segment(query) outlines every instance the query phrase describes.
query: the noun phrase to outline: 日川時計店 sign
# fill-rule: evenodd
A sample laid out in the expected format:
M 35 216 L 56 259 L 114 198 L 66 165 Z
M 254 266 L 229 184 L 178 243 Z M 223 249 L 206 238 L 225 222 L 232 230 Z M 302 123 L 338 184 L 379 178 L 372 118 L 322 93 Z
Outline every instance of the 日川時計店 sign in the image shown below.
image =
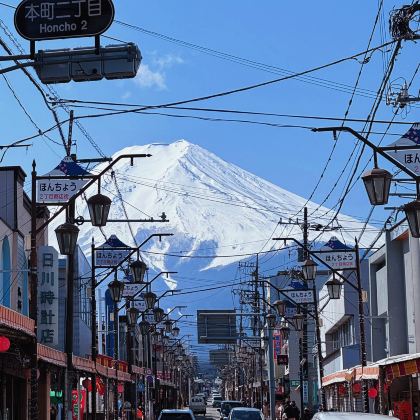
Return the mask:
M 24 0 L 18 6 L 15 13 L 15 26 L 18 33 L 24 38 L 31 41 L 38 41 L 50 39 L 55 39 L 96 36 L 101 34 L 107 30 L 111 25 L 114 19 L 115 10 L 112 0 Z

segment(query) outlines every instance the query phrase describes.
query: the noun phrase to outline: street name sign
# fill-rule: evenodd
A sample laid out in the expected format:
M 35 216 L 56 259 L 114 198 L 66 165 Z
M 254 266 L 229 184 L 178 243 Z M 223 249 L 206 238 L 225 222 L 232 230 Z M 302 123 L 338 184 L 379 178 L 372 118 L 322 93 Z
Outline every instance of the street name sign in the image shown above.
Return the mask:
M 311 290 L 286 290 L 288 291 L 283 291 L 284 295 L 285 295 L 293 301 L 292 303 L 295 302 L 299 304 L 313 303 L 314 301 L 313 291 Z
M 357 262 L 355 250 L 351 248 L 339 241 L 337 237 L 332 236 L 328 242 L 318 251 L 313 251 L 319 259 L 321 259 L 326 265 L 330 267 L 334 270 L 354 270 L 357 266 Z
M 145 285 L 140 283 L 124 283 L 124 288 L 122 297 L 127 298 L 131 298 L 142 289 L 146 286 Z
M 95 249 L 95 265 L 97 268 L 102 267 L 114 267 L 121 263 L 129 254 L 132 249 L 120 240 L 117 236 L 113 234 L 107 239 L 105 243 Z
M 143 293 L 142 293 L 138 296 L 138 300 L 137 297 L 133 301 L 133 306 L 141 312 L 145 312 L 147 308 L 146 303 L 142 298 L 143 298 Z
M 114 19 L 115 10 L 112 0 L 58 0 L 54 1 L 50 0 L 25 0 L 20 3 L 16 9 L 14 19 L 15 27 L 20 36 L 31 41 L 35 41 L 68 38 L 98 36 L 106 31 L 111 25 Z
M 50 204 L 58 204 L 67 203 L 74 195 L 78 193 L 81 188 L 87 184 L 88 180 L 82 178 L 85 176 L 87 177 L 92 175 L 79 165 L 70 157 L 65 157 L 56 168 L 41 177 L 37 182 L 37 200 L 39 203 Z

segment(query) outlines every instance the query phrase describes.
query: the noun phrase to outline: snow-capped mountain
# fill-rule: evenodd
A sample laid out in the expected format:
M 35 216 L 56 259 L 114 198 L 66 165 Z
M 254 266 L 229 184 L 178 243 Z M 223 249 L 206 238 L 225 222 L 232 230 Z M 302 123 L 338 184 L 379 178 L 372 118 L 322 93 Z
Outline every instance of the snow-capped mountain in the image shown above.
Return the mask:
M 302 213 L 296 214 L 306 203 L 311 222 L 326 224 L 333 213 L 329 210 L 283 189 L 223 160 L 199 146 L 182 140 L 169 144 L 152 144 L 125 148 L 114 155 L 141 153 L 153 155 L 151 157 L 135 159 L 132 167 L 129 159 L 121 160 L 114 168 L 116 180 L 125 204 L 125 209 L 130 219 L 158 217 L 164 212 L 169 223 L 109 223 L 103 230 L 106 236 L 116 234 L 120 240 L 129 245 L 134 245 L 133 234 L 139 243 L 152 233 L 174 233 L 173 237 L 161 241 L 152 240 L 145 246 L 143 256 L 150 267 L 156 270 L 169 270 L 183 266 L 198 271 L 224 267 L 244 258 L 244 254 L 250 254 L 269 249 L 273 244 L 272 237 L 274 228 L 280 219 L 284 221 L 302 219 Z M 111 175 L 107 175 L 102 182 L 102 192 L 113 199 L 110 218 L 125 219 L 126 215 L 119 199 L 115 183 Z M 351 244 L 363 224 L 350 217 L 341 214 L 337 222 L 345 228 L 339 238 Z M 81 226 L 79 243 L 88 254 L 92 236 L 98 246 L 104 242 L 104 237 L 99 230 L 86 223 Z M 274 234 L 301 237 L 300 226 L 278 226 Z M 318 237 L 319 242 L 327 241 L 333 234 L 328 232 L 319 237 L 318 231 L 310 231 L 310 240 Z M 368 245 L 377 234 L 370 227 L 364 236 L 362 245 Z M 79 215 L 89 219 L 87 207 L 79 202 L 77 209 Z M 92 189 L 91 194 L 97 193 Z

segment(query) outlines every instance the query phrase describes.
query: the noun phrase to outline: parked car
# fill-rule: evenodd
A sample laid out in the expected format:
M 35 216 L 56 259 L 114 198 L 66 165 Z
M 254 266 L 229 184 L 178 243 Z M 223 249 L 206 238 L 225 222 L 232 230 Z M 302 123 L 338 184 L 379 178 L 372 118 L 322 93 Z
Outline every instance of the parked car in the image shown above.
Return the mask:
M 158 418 L 158 420 L 195 420 L 195 417 L 193 413 L 190 409 L 166 409 L 162 410 Z
M 255 408 L 241 407 L 236 407 L 231 410 L 229 416 L 229 420 L 264 420 L 264 417 L 260 409 Z
M 389 420 L 393 417 L 383 415 L 367 413 L 353 412 L 340 412 L 319 412 L 314 414 L 312 420 L 382 420 L 386 420 L 385 419 Z
M 219 408 L 218 410 L 220 413 L 220 419 L 223 420 L 228 418 L 231 410 L 236 407 L 244 407 L 244 405 L 241 401 L 225 400 L 221 402 L 220 410 Z
M 213 398 L 212 407 L 215 408 L 219 408 L 221 407 L 221 403 L 223 399 L 222 398 L 221 396 L 214 396 Z
M 204 398 L 200 396 L 194 396 L 196 397 L 192 397 L 189 406 L 190 410 L 195 414 L 200 414 L 205 415 L 206 413 L 206 404 Z

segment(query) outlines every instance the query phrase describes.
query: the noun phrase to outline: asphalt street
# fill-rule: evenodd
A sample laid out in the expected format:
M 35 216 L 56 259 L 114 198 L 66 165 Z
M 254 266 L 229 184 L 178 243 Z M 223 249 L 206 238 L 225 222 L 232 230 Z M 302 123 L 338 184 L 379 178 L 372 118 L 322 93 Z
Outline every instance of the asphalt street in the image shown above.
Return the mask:
M 216 408 L 211 407 L 213 406 L 207 405 L 206 411 L 206 415 L 204 416 L 200 415 L 202 416 L 197 415 L 195 416 L 196 420 L 219 420 L 220 416 L 220 415 Z

